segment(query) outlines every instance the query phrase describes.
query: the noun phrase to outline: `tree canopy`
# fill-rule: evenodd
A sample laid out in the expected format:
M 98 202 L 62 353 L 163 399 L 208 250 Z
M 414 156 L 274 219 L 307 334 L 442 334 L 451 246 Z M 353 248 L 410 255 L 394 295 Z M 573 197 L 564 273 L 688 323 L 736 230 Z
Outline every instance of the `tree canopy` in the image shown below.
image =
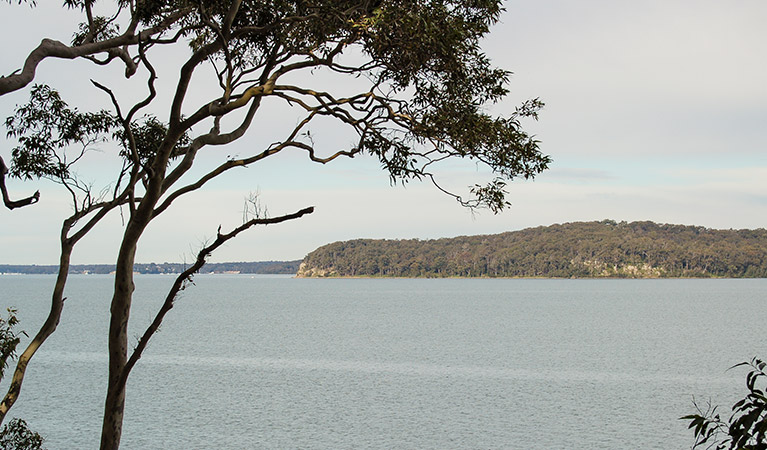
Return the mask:
M 540 153 L 537 141 L 522 130 L 520 120 L 525 117 L 536 118 L 542 103 L 536 99 L 525 102 L 505 118 L 488 115 L 485 108 L 507 96 L 508 71 L 494 67 L 481 50 L 480 41 L 502 12 L 500 2 L 430 1 L 362 2 L 358 1 L 213 2 L 118 2 L 116 17 L 93 15 L 94 2 L 72 1 L 65 5 L 85 11 L 88 21 L 80 24 L 70 46 L 45 40 L 33 53 L 22 71 L 0 79 L 0 92 L 16 89 L 29 77 L 29 66 L 45 56 L 66 57 L 76 54 L 105 65 L 120 56 L 126 65 L 126 73 L 132 76 L 141 68 L 148 70 L 147 97 L 126 113 L 115 105 L 115 110 L 84 113 L 68 108 L 57 92 L 46 86 L 34 86 L 29 104 L 18 108 L 7 122 L 9 136 L 17 138 L 20 145 L 14 150 L 11 175 L 22 177 L 51 175 L 53 170 L 64 170 L 58 152 L 74 143 L 89 144 L 99 139 L 119 138 L 127 163 L 144 163 L 163 146 L 168 155 L 158 160 L 192 156 L 203 147 L 227 144 L 240 137 L 250 125 L 264 98 L 278 98 L 305 111 L 301 122 L 290 134 L 264 151 L 241 161 L 244 165 L 291 147 L 306 151 L 314 162 L 328 162 L 340 156 L 372 155 L 379 159 L 394 181 L 428 178 L 436 182 L 428 167 L 447 157 L 470 158 L 488 166 L 498 176 L 484 185 L 472 186 L 473 197 L 455 196 L 466 206 L 486 206 L 497 212 L 506 207 L 504 186 L 515 177 L 531 178 L 546 168 L 550 158 Z M 154 117 L 137 117 L 137 113 L 154 100 L 156 75 L 149 59 L 152 48 L 186 41 L 191 53 L 181 70 L 167 124 Z M 323 156 L 316 155 L 309 131 L 314 120 L 330 117 L 352 129 L 359 138 L 354 144 Z M 367 89 L 341 97 L 312 85 L 310 74 L 321 67 L 339 76 L 368 80 Z M 194 73 L 206 61 L 215 72 L 220 91 L 215 97 L 189 105 L 195 99 L 188 96 Z M 239 109 L 246 114 L 238 126 L 227 132 L 221 131 L 221 118 Z M 185 141 L 191 127 L 211 120 L 211 131 Z M 129 22 L 121 28 L 118 20 L 125 15 L 124 9 L 130 9 Z M 116 101 L 115 93 L 96 83 Z M 97 59 L 97 53 L 106 53 L 105 59 Z M 299 85 L 283 82 L 300 79 Z M 300 73 L 303 79 L 291 76 Z

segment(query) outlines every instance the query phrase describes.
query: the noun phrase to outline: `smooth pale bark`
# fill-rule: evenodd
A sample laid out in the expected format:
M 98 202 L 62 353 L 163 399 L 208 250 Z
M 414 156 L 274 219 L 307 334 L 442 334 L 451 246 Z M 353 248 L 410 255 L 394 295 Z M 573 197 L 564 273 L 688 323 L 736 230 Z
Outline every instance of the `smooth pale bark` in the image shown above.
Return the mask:
M 118 450 L 120 442 L 124 414 L 125 396 L 125 381 L 127 377 L 122 376 L 127 363 L 128 341 L 128 324 L 134 288 L 133 274 L 137 244 L 146 227 L 151 220 L 153 208 L 158 196 L 155 191 L 155 195 L 145 197 L 126 228 L 116 263 L 114 291 L 110 311 L 111 316 L 108 340 L 109 362 L 108 386 L 102 428 L 101 449 Z
M 111 39 L 74 46 L 69 46 L 59 41 L 46 38 L 42 39 L 40 44 L 28 55 L 22 69 L 6 76 L 0 76 L 0 95 L 18 90 L 26 86 L 34 80 L 38 65 L 47 58 L 52 57 L 66 59 L 74 59 L 106 52 L 111 60 L 115 57 L 119 58 L 126 66 L 125 73 L 127 78 L 136 73 L 137 67 L 135 63 L 127 52 L 127 46 L 137 45 L 138 43 L 169 29 L 175 23 L 191 11 L 191 9 L 182 9 L 168 16 L 157 24 L 138 33 L 134 33 L 134 23 L 129 27 L 128 31 Z

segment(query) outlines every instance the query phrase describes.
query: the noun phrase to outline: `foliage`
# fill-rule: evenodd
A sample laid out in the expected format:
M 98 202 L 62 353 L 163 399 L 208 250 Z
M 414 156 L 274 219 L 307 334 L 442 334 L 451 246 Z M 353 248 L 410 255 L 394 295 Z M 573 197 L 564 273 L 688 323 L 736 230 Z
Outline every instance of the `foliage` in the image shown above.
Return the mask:
M 738 364 L 732 367 L 748 366 L 752 368 L 746 377 L 747 395 L 732 406 L 732 414 L 727 421 L 723 420 L 714 407 L 703 411 L 698 407 L 698 413 L 681 417 L 681 420 L 690 420 L 689 428 L 693 430 L 695 441 L 693 448 L 702 448 L 705 444 L 707 449 L 714 448 L 718 450 L 767 450 L 767 399 L 764 388 L 757 388 L 757 382 L 767 382 L 767 376 L 765 370 L 767 363 L 754 357 L 751 361 Z
M 105 142 L 108 138 L 104 135 L 116 125 L 114 116 L 106 111 L 83 113 L 69 107 L 61 98 L 57 91 L 45 85 L 35 85 L 31 90 L 29 103 L 16 108 L 14 115 L 6 119 L 7 136 L 18 139 L 19 145 L 12 150 L 11 176 L 26 179 L 45 177 L 56 180 L 69 179 L 71 166 L 81 158 L 88 147 L 97 142 Z M 75 157 L 69 156 L 65 150 L 75 146 Z
M 7 137 L 17 139 L 18 144 L 12 151 L 11 176 L 24 179 L 47 178 L 63 183 L 75 181 L 71 169 L 94 144 L 115 141 L 121 148 L 120 156 L 130 161 L 135 150 L 136 160 L 145 165 L 155 154 L 157 149 L 167 133 L 167 125 L 151 115 L 147 115 L 138 120 L 131 121 L 129 127 L 122 127 L 118 116 L 105 110 L 94 113 L 88 112 L 84 113 L 70 107 L 61 97 L 59 92 L 47 85 L 36 85 L 31 89 L 29 102 L 16 108 L 13 116 L 6 118 Z M 185 132 L 179 138 L 173 149 L 176 156 L 191 141 Z M 68 154 L 74 146 L 74 158 Z
M 0 317 L 0 380 L 2 380 L 6 369 L 10 361 L 14 359 L 16 355 L 16 349 L 20 341 L 20 336 L 26 334 L 23 332 L 16 332 L 12 329 L 18 324 L 18 320 L 15 309 L 7 308 L 8 315 L 7 319 Z
M 129 132 L 125 129 L 117 129 L 114 133 L 114 137 L 118 139 L 122 148 L 121 155 L 126 158 L 130 158 L 131 148 L 135 147 L 136 152 L 139 160 L 142 164 L 147 164 L 156 153 L 157 149 L 167 133 L 167 126 L 154 116 L 150 115 L 143 117 L 141 121 L 132 121 Z M 183 147 L 189 144 L 189 138 L 185 134 L 179 141 L 174 149 L 177 153 Z
M 16 418 L 7 423 L 0 432 L 0 450 L 45 450 L 42 446 L 44 439 L 37 433 L 29 429 L 28 425 L 24 420 Z
M 332 243 L 319 248 L 305 257 L 300 274 L 304 276 L 331 275 L 335 276 L 462 277 L 681 277 L 767 277 L 767 230 L 713 230 L 701 227 L 674 225 L 661 225 L 650 222 L 618 223 L 610 220 L 599 222 L 582 222 L 533 228 L 494 235 L 470 236 L 432 240 L 356 240 Z

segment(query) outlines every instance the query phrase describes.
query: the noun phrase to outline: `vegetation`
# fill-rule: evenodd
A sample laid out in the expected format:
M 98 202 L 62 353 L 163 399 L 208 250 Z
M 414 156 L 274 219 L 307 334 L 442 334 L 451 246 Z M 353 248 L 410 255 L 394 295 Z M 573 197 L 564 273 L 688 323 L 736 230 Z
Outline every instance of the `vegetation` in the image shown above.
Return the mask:
M 238 272 L 245 274 L 296 274 L 301 260 L 293 261 L 234 262 L 218 263 L 206 263 L 205 272 L 212 273 Z M 186 263 L 135 263 L 134 268 L 135 273 L 148 274 L 177 274 L 182 272 L 188 267 Z M 59 267 L 54 265 L 0 265 L 0 273 L 23 274 L 57 274 Z M 115 265 L 101 264 L 93 264 L 89 265 L 70 265 L 69 274 L 109 274 L 115 272 Z
M 718 450 L 767 450 L 767 399 L 765 395 L 766 389 L 757 387 L 757 382 L 767 382 L 767 363 L 754 357 L 750 362 L 744 362 L 732 367 L 751 366 L 750 370 L 746 377 L 746 385 L 748 392 L 745 397 L 734 404 L 730 418 L 724 421 L 717 412 L 717 406 L 709 407 L 704 411 L 696 405 L 698 412 L 681 418 L 690 422 L 689 428 L 693 430 L 695 441 L 692 448 L 714 448 Z
M 8 317 L 4 318 L 0 317 L 0 380 L 2 380 L 9 363 L 16 357 L 16 350 L 21 340 L 20 336 L 26 334 L 23 332 L 18 332 L 14 330 L 19 321 L 16 315 L 16 310 L 9 308 L 7 310 Z
M 27 423 L 21 419 L 15 418 L 6 424 L 0 432 L 0 450 L 44 450 L 43 445 L 44 440 L 41 435 L 29 429 Z
M 696 226 L 664 225 L 648 222 L 619 222 L 607 220 L 600 222 L 581 222 L 533 228 L 494 235 L 469 236 L 431 240 L 372 240 L 362 239 L 333 243 L 319 248 L 305 257 L 298 276 L 466 277 L 619 277 L 634 278 L 657 277 L 767 277 L 767 230 L 714 230 Z
M 108 215 L 122 212 L 124 222 L 115 268 L 108 337 L 109 364 L 100 448 L 117 449 L 120 445 L 128 376 L 178 294 L 216 248 L 252 227 L 296 219 L 313 212 L 313 206 L 277 217 L 267 217 L 255 201 L 246 213 L 242 225 L 227 233 L 219 229 L 213 242 L 200 250 L 194 263 L 172 283 L 164 304 L 135 346 L 130 345 L 128 330 L 134 287 L 135 258 L 141 237 L 157 218 L 173 209 L 179 198 L 190 196 L 215 179 L 285 152 L 300 152 L 310 162 L 323 164 L 364 154 L 378 160 L 393 183 L 425 179 L 469 208 L 486 207 L 497 213 L 508 206 L 505 187 L 512 179 L 533 177 L 547 168 L 550 158 L 539 151 L 538 142 L 523 130 L 521 121 L 536 118 L 543 104 L 536 99 L 525 102 L 504 117 L 489 115 L 490 106 L 506 97 L 509 71 L 494 67 L 479 45 L 502 13 L 502 0 L 298 0 L 258 1 L 120 0 L 95 4 L 94 0 L 65 0 L 64 6 L 81 12 L 83 23 L 71 25 L 71 44 L 43 38 L 22 64 L 0 79 L 0 95 L 28 87 L 34 80 L 37 67 L 49 58 L 82 59 L 94 64 L 94 69 L 81 77 L 91 79 L 91 91 L 60 93 L 50 86 L 32 85 L 28 104 L 19 106 L 5 122 L 9 139 L 15 142 L 8 167 L 0 157 L 0 186 L 5 206 L 10 209 L 42 204 L 46 199 L 37 193 L 19 200 L 5 188 L 6 175 L 28 180 L 42 178 L 58 183 L 70 198 L 73 214 L 61 223 L 59 268 L 46 321 L 19 355 L 9 389 L 0 403 L 0 423 L 19 397 L 28 363 L 47 338 L 56 330 L 64 305 L 64 293 L 73 250 Z M 485 168 L 487 177 L 460 194 L 438 184 L 439 166 L 460 159 Z M 123 65 L 127 79 L 118 93 L 99 80 L 98 66 Z M 80 172 L 94 144 L 115 160 L 102 166 L 97 177 Z M 323 147 L 315 131 L 329 128 L 350 136 L 342 147 Z M 85 112 L 65 102 L 77 97 L 100 95 L 106 108 Z M 276 111 L 293 111 L 281 132 L 258 121 Z M 243 138 L 252 127 L 258 135 L 242 154 L 219 149 Z M 110 182 L 100 190 L 89 180 L 108 177 L 109 166 L 114 169 Z M 157 60 L 184 62 L 160 70 Z M 45 32 L 38 27 L 26 27 L 25 33 Z M 19 0 L 35 8 L 35 1 Z

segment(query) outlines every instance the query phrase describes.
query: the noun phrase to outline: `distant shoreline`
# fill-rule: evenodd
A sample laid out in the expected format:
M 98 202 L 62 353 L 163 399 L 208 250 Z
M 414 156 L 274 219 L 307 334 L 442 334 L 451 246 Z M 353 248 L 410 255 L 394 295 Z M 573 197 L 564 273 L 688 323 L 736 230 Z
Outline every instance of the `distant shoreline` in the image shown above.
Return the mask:
M 359 275 L 351 276 L 335 275 L 321 276 L 317 275 L 311 276 L 303 276 L 295 274 L 295 278 L 300 279 L 389 279 L 393 280 L 402 279 L 430 279 L 437 280 L 456 279 L 467 280 L 471 279 L 482 280 L 706 280 L 704 279 L 731 280 L 767 279 L 767 277 L 748 277 L 707 275 L 693 276 L 686 275 L 682 276 L 671 275 L 663 276 L 605 276 L 601 275 L 585 276 L 572 276 L 568 277 L 556 276 L 404 276 L 372 275 Z
M 302 260 L 293 261 L 230 262 L 206 264 L 200 272 L 204 274 L 212 273 L 217 274 L 285 274 L 295 275 Z M 163 262 L 165 263 L 137 263 L 134 267 L 134 273 L 145 274 L 180 274 L 191 264 Z M 32 265 L 10 264 L 0 264 L 0 274 L 17 274 L 21 275 L 38 274 L 57 274 L 59 265 Z M 109 274 L 114 272 L 115 264 L 75 264 L 70 266 L 69 274 Z
M 523 276 L 513 277 L 488 277 L 484 276 L 472 277 L 462 276 L 434 277 L 416 276 L 412 277 L 394 276 L 338 276 L 312 277 L 298 276 L 294 273 L 252 273 L 230 272 L 201 272 L 196 275 L 212 275 L 216 276 L 229 275 L 245 276 L 250 275 L 275 275 L 293 279 L 316 280 L 442 280 L 527 280 L 534 281 L 538 280 L 565 281 L 607 280 L 763 280 L 767 277 L 753 277 L 755 278 L 704 276 L 699 277 L 679 276 L 655 277 L 621 277 L 617 276 L 609 277 L 602 276 L 580 277 L 527 277 Z M 40 275 L 53 277 L 57 273 L 25 273 L 0 271 L 0 277 L 5 276 L 12 277 L 17 276 Z M 70 275 L 107 276 L 115 273 L 98 273 L 70 272 Z M 181 273 L 148 273 L 134 272 L 134 275 L 142 275 L 175 276 Z

